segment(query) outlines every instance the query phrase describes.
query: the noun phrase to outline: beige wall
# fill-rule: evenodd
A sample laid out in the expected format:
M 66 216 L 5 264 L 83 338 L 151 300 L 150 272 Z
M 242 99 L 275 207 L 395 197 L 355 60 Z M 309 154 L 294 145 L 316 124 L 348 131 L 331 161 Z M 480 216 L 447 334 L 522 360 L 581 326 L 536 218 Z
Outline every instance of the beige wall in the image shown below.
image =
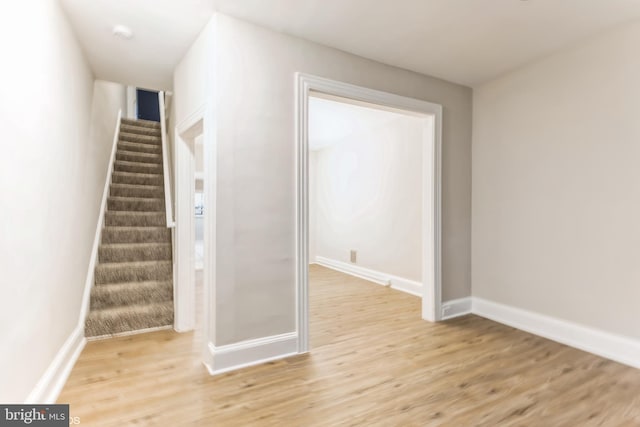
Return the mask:
M 77 325 L 106 172 L 110 146 L 98 146 L 88 139 L 92 107 L 93 75 L 72 32 L 56 0 L 38 1 L 1 2 L 0 9 L 0 50 L 4 58 L 0 73 L 0 128 L 2 132 L 2 155 L 0 159 L 0 259 L 2 275 L 0 282 L 0 402 L 22 403 Z
M 636 23 L 599 37 L 479 87 L 474 93 L 473 180 L 473 295 L 622 335 L 639 338 L 640 266 L 639 258 L 640 226 L 640 55 L 640 24 Z
M 329 146 L 314 152 L 314 160 L 309 162 L 309 206 L 310 220 L 309 243 L 319 257 L 350 263 L 350 250 L 357 250 L 357 266 L 419 282 L 422 280 L 422 151 L 425 119 L 388 113 L 391 118 L 381 122 L 372 122 L 366 128 L 339 139 Z M 315 111 L 310 107 L 310 116 Z
M 172 101 L 175 112 L 175 119 L 173 122 L 176 126 L 205 103 L 207 99 L 207 92 L 210 82 L 206 81 L 211 78 L 209 67 L 213 53 L 212 39 L 213 35 L 215 18 L 212 18 L 191 46 L 174 70 L 173 87 L 174 96 Z
M 443 291 L 445 300 L 470 295 L 470 212 L 471 89 L 378 63 L 219 15 L 216 34 L 217 52 L 216 80 L 218 97 L 217 113 L 218 175 L 217 243 L 216 346 L 243 340 L 290 332 L 295 329 L 295 153 L 295 110 L 294 76 L 297 71 L 442 104 L 444 108 L 443 141 Z
M 174 174 L 176 168 L 173 163 L 176 158 L 175 135 L 175 128 L 207 102 L 211 102 L 210 100 L 213 95 L 211 91 L 213 80 L 213 72 L 212 65 L 215 18 L 211 18 L 174 70 L 173 83 L 173 95 L 170 107 L 169 131 L 169 145 L 171 170 L 173 194 L 176 194 Z M 201 164 L 198 169 L 200 172 L 203 168 Z
M 96 164 L 91 165 L 91 169 L 104 170 L 104 175 L 107 172 L 106 163 L 110 157 L 113 141 L 118 112 L 120 109 L 124 118 L 127 110 L 126 86 L 117 83 L 99 80 L 95 80 L 93 88 L 93 92 L 91 112 L 90 133 L 90 149 L 94 151 L 96 155 L 91 157 L 96 161 Z M 102 191 L 98 194 L 102 197 Z

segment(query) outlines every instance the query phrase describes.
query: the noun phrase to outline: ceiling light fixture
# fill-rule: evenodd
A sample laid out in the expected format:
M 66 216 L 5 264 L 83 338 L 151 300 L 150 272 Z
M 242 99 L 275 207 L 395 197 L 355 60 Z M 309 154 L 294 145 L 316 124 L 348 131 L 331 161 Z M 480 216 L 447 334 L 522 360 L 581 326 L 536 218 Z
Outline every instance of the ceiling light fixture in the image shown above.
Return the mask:
M 122 25 L 115 25 L 112 31 L 114 36 L 127 40 L 130 40 L 133 36 L 133 32 L 129 27 Z

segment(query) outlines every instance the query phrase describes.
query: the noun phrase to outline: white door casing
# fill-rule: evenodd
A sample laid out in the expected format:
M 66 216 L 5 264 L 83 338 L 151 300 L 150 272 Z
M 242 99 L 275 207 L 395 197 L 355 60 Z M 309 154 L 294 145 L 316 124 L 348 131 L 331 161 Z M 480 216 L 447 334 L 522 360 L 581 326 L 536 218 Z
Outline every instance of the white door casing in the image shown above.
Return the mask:
M 174 137 L 176 215 L 174 263 L 175 270 L 174 277 L 174 300 L 175 312 L 174 327 L 176 331 L 181 332 L 192 331 L 195 327 L 195 229 L 194 206 L 195 190 L 194 186 L 195 178 L 195 139 L 204 132 L 204 109 L 200 108 L 176 126 Z M 204 245 L 207 246 L 206 235 Z
M 422 318 L 429 321 L 437 321 L 441 319 L 441 167 L 442 109 L 441 105 L 314 76 L 301 73 L 295 75 L 296 93 L 296 191 L 295 217 L 296 221 L 296 327 L 298 338 L 298 353 L 309 352 L 308 256 L 309 230 L 308 173 L 308 99 L 311 93 L 316 93 L 323 97 L 337 97 L 363 103 L 374 104 L 384 109 L 425 117 L 423 160 L 423 225 L 422 229 L 423 245 L 423 269 Z

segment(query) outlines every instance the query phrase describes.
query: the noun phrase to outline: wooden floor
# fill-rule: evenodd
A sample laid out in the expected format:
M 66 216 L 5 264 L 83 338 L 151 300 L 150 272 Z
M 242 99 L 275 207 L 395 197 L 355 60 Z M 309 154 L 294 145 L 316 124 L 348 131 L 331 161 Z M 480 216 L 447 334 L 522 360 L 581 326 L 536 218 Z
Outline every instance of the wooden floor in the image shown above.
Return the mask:
M 59 398 L 59 403 L 70 403 L 71 416 L 80 417 L 81 425 L 92 426 L 339 426 L 640 426 L 640 371 L 472 315 L 435 325 L 421 320 L 419 298 L 313 265 L 310 272 L 311 334 L 312 353 L 213 377 L 201 365 L 199 332 L 182 334 L 166 331 L 88 343 Z

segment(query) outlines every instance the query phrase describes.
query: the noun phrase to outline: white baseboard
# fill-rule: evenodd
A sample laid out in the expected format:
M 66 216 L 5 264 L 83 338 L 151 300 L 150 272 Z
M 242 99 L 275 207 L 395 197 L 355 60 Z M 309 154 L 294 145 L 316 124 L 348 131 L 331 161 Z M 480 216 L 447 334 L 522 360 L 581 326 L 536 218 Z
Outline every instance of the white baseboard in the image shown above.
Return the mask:
M 84 335 L 84 325 L 78 325 L 73 331 L 62 346 L 45 372 L 32 391 L 26 399 L 25 404 L 54 404 L 63 388 L 70 373 L 86 342 Z
M 280 359 L 294 355 L 298 353 L 298 337 L 296 332 L 289 333 L 266 337 L 217 347 L 210 343 L 208 347 L 210 352 L 209 359 L 205 364 L 210 374 L 215 375 L 242 368 L 264 363 L 270 361 Z
M 90 296 L 94 281 L 95 268 L 98 261 L 98 254 L 102 231 L 104 224 L 104 220 L 115 161 L 117 150 L 117 146 L 119 139 L 119 134 L 122 117 L 122 109 L 119 109 L 117 116 L 111 152 L 104 184 L 100 208 L 98 212 L 98 217 L 86 278 L 81 309 L 79 317 L 79 322 L 84 326 L 85 320 L 88 314 L 90 306 Z
M 122 110 L 118 110 L 111 152 L 101 201 L 85 283 L 80 311 L 77 326 L 62 346 L 45 372 L 25 401 L 28 404 L 53 404 L 57 399 L 75 363 L 86 343 L 84 332 L 85 320 L 89 310 L 91 289 L 93 287 L 95 267 L 98 259 L 98 252 L 110 185 L 116 155 L 119 132 L 122 116 Z
M 389 276 L 390 284 L 391 288 L 408 293 L 415 296 L 422 297 L 423 291 L 422 283 L 402 278 L 395 276 Z
M 472 304 L 472 312 L 478 315 L 551 340 L 636 368 L 640 368 L 640 341 L 595 329 L 553 317 L 513 307 L 474 297 Z
M 143 334 L 165 330 L 169 330 L 174 329 L 174 325 L 167 325 L 165 326 L 161 326 L 148 328 L 129 331 L 122 332 L 111 334 L 96 336 L 88 337 L 86 338 L 87 342 L 100 341 L 113 338 L 118 338 L 137 335 Z
M 388 275 L 372 270 L 355 265 L 319 256 L 316 256 L 316 263 L 322 266 L 354 276 L 385 286 L 390 286 L 390 278 Z
M 465 315 L 472 313 L 472 297 L 459 298 L 461 299 L 450 300 L 442 303 L 442 314 L 441 319 L 446 320 Z
M 394 289 L 401 291 L 420 297 L 422 296 L 422 283 L 406 279 L 369 269 L 356 265 L 319 256 L 314 260 L 316 264 L 347 274 L 360 278 L 385 286 L 389 286 Z

